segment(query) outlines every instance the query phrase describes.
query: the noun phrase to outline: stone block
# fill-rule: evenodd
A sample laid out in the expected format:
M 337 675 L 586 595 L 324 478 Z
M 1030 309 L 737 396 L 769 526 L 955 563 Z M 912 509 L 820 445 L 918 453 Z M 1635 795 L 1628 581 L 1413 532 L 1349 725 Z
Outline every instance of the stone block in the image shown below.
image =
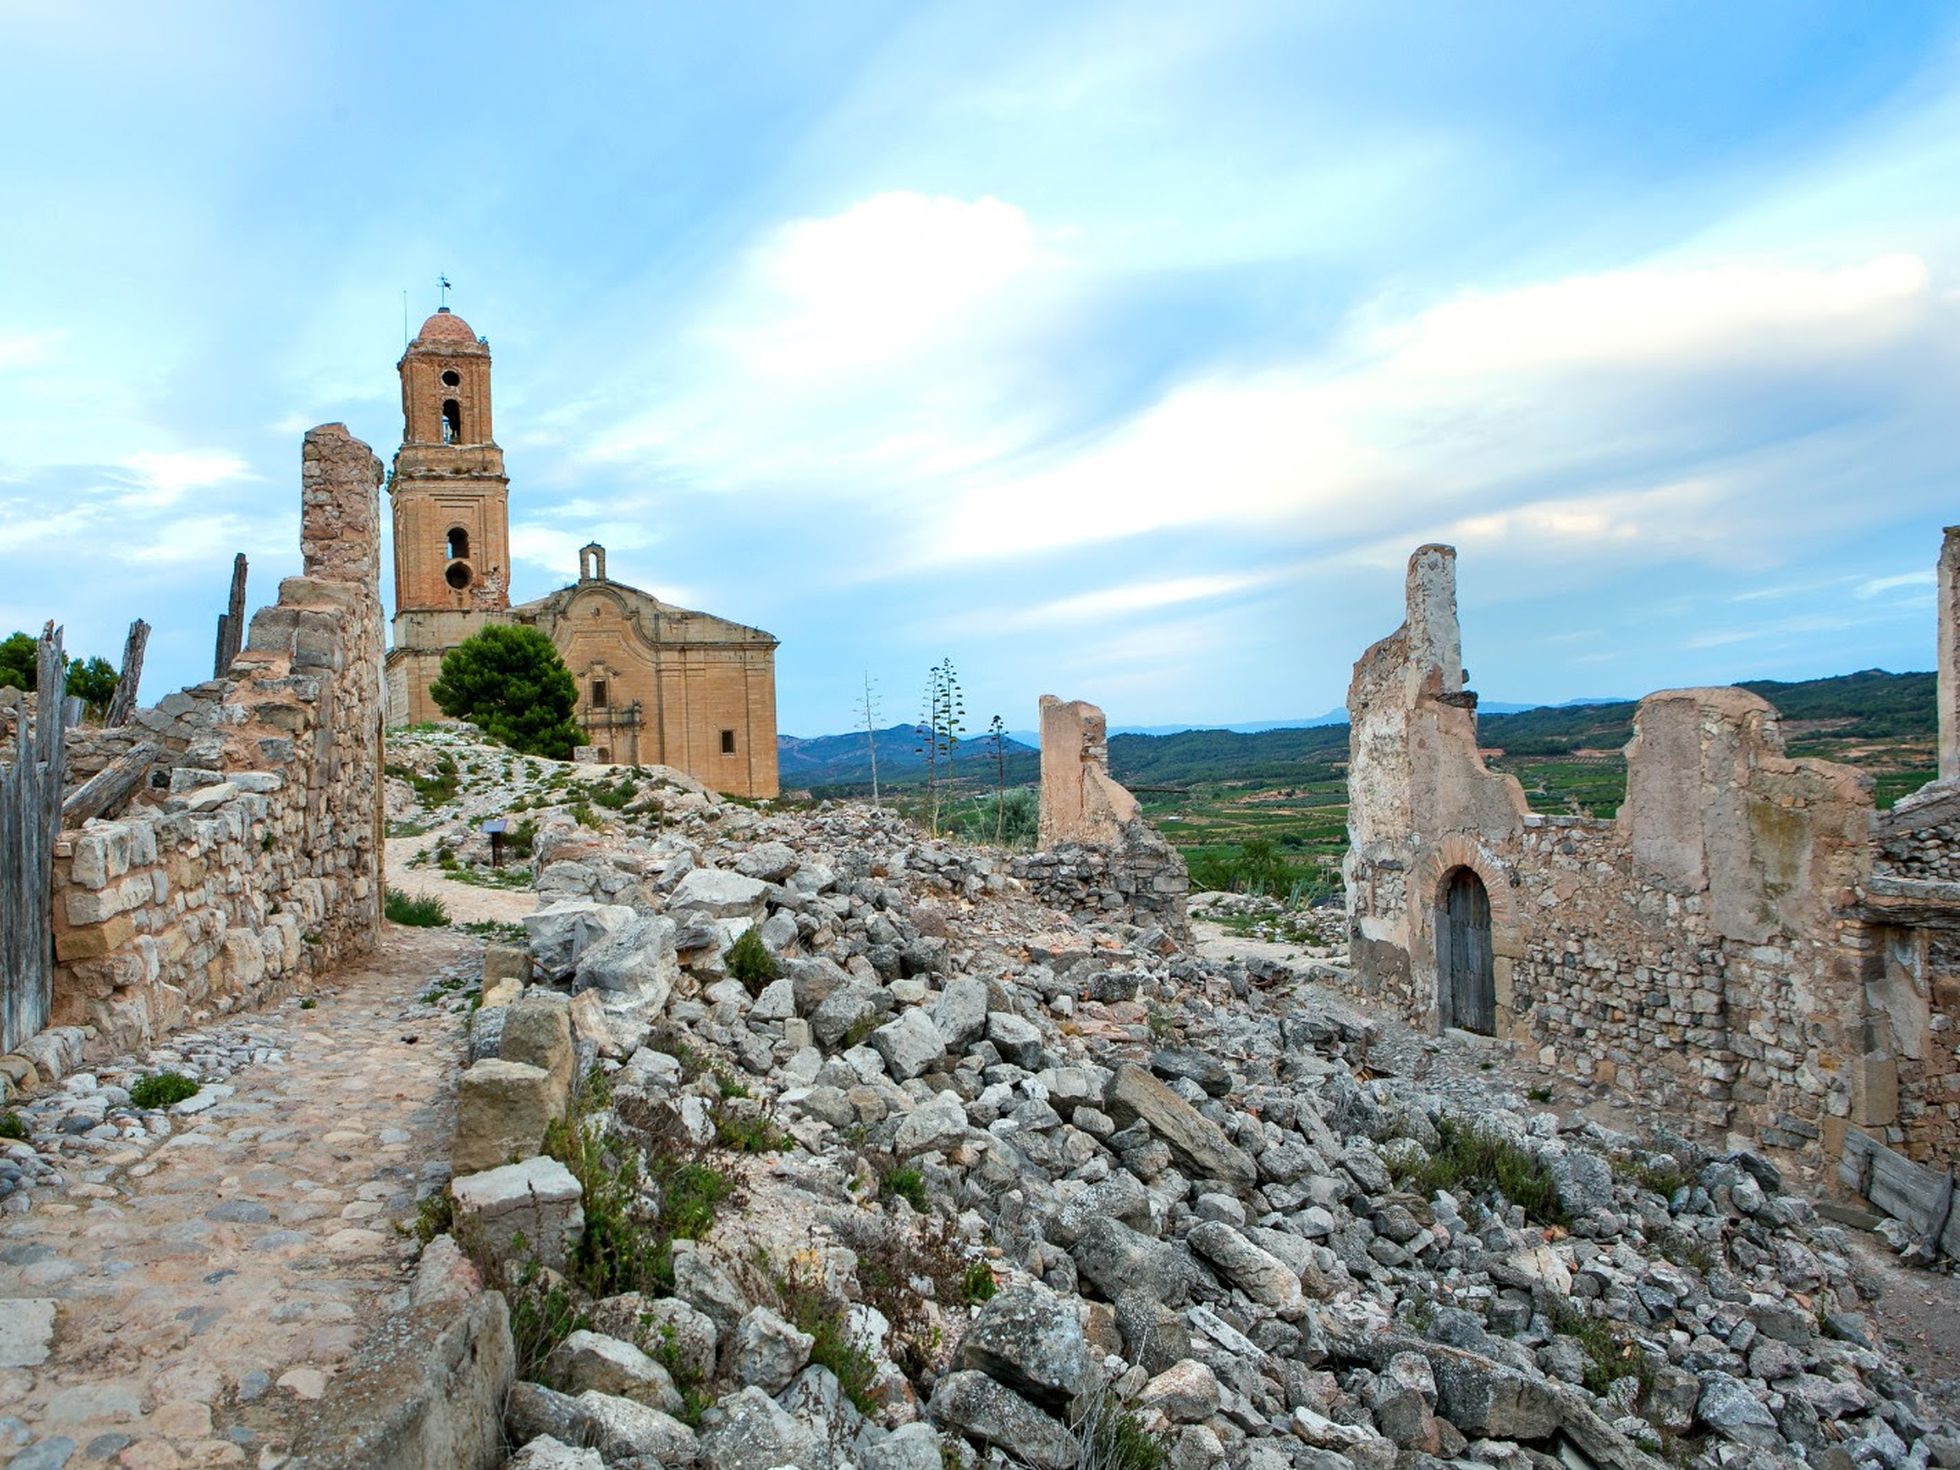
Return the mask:
M 531 991 L 508 1007 L 498 1053 L 502 1060 L 540 1068 L 551 1076 L 554 1121 L 563 1116 L 574 1078 L 574 1056 L 568 998 L 550 991 Z
M 456 1133 L 451 1162 L 457 1175 L 478 1173 L 539 1152 L 548 1125 L 564 1115 L 565 1093 L 556 1087 L 551 1074 L 539 1067 L 496 1058 L 476 1062 L 462 1076 L 458 1092 Z
M 496 981 L 515 978 L 521 985 L 530 983 L 532 961 L 529 951 L 521 947 L 508 945 L 490 945 L 484 950 L 483 983 L 486 990 Z
M 539 1155 L 521 1162 L 457 1176 L 450 1184 L 458 1230 L 475 1237 L 497 1259 L 531 1259 L 554 1269 L 562 1269 L 581 1236 L 584 1222 L 580 1185 L 560 1161 Z
M 37 1298 L 0 1299 L 0 1368 L 34 1368 L 46 1363 L 50 1353 L 56 1324 L 57 1303 L 52 1299 Z

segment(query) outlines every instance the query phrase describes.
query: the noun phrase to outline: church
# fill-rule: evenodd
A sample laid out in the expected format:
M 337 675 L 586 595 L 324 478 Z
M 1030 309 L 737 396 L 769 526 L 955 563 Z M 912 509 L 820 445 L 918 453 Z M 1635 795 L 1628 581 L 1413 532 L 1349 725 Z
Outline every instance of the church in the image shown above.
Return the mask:
M 535 626 L 549 637 L 573 675 L 579 696 L 575 717 L 595 758 L 602 763 L 668 765 L 727 795 L 773 798 L 778 792 L 774 662 L 778 640 L 757 628 L 663 603 L 649 593 L 608 579 L 604 547 L 594 543 L 581 549 L 577 582 L 545 597 L 514 606 L 510 603 L 509 484 L 492 430 L 490 349 L 446 304 L 425 321 L 398 363 L 405 428 L 389 479 L 393 531 L 395 607 L 386 670 L 389 722 L 410 723 L 443 718 L 428 692 L 446 652 L 491 622 Z

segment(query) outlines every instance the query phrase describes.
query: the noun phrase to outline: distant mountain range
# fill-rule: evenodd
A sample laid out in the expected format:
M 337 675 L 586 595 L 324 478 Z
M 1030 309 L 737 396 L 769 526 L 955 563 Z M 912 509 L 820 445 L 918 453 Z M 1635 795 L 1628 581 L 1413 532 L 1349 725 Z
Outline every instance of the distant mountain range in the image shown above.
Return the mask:
M 1218 727 L 1130 727 L 1111 732 L 1111 771 L 1117 779 L 1133 786 L 1183 786 L 1204 781 L 1279 783 L 1303 779 L 1346 761 L 1347 741 L 1345 709 L 1309 719 L 1247 723 Z M 1801 682 L 1749 681 L 1741 685 L 1778 706 L 1792 745 L 1932 737 L 1936 729 L 1934 674 L 1870 671 Z M 1618 750 L 1630 737 L 1635 701 L 1614 698 L 1534 706 L 1481 701 L 1479 731 L 1483 744 L 1516 756 L 1555 758 L 1589 750 Z M 868 788 L 870 769 L 865 734 L 857 733 L 810 738 L 779 736 L 779 764 L 784 787 Z M 899 786 L 923 779 L 925 767 L 912 726 L 899 725 L 877 732 L 879 780 Z M 1016 731 L 1007 741 L 1006 780 L 1011 786 L 1039 779 L 1038 735 Z M 961 742 L 955 769 L 962 780 L 991 784 L 994 774 L 984 735 Z
M 866 731 L 815 737 L 778 736 L 779 779 L 785 787 L 864 783 L 871 781 L 871 756 Z M 878 730 L 875 735 L 879 778 L 901 784 L 922 777 L 927 765 L 915 727 L 901 724 Z M 983 759 L 992 762 L 992 742 L 985 734 L 963 738 L 955 754 L 956 775 L 964 767 L 976 770 Z M 1032 759 L 1038 767 L 1038 748 L 1009 736 L 1002 744 L 1017 773 Z M 1010 775 L 1010 781 L 1033 778 Z

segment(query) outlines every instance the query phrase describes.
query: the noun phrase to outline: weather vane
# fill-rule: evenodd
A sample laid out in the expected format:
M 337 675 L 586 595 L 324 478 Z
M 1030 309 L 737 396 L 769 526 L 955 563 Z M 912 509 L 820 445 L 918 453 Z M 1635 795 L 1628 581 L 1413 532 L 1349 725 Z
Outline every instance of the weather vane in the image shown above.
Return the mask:
M 452 288 L 446 274 L 439 274 L 440 300 L 439 304 L 443 309 L 447 309 L 447 293 Z

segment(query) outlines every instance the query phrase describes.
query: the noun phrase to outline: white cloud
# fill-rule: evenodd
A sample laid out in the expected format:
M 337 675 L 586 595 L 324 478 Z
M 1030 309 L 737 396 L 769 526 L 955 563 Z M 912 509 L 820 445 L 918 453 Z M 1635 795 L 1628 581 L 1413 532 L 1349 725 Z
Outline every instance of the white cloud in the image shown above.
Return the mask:
M 1855 595 L 1861 599 L 1868 599 L 1890 591 L 1906 588 L 1929 588 L 1935 586 L 1937 581 L 1936 573 L 1929 569 L 1892 575 L 1868 580 L 1859 585 Z
M 1235 523 L 1321 539 L 1388 535 L 1396 544 L 1450 527 L 1465 539 L 1548 547 L 1612 545 L 1641 554 L 1716 548 L 1736 527 L 1716 513 L 1724 501 L 1758 487 L 1740 467 L 1656 486 L 1623 486 L 1595 463 L 1602 453 L 1697 462 L 1710 452 L 1692 440 L 1695 402 L 1789 373 L 1794 364 L 1868 364 L 1873 354 L 1906 346 L 1952 308 L 1932 291 L 1930 270 L 1916 256 L 1886 255 L 1825 270 L 1769 259 L 1698 269 L 1666 263 L 1497 291 L 1467 292 L 1400 322 L 1362 321 L 1322 358 L 1289 369 L 1209 377 L 1179 386 L 1096 442 L 1007 480 L 973 478 L 952 498 L 950 535 L 940 523 L 920 532 L 910 562 L 927 565 L 1073 546 L 1181 526 Z M 1802 530 L 1788 520 L 1764 529 L 1770 539 Z M 1564 481 L 1562 493 L 1548 496 L 1533 487 Z M 1903 392 L 1881 369 L 1872 381 Z
M 58 332 L 28 333 L 0 333 L 0 372 L 44 364 L 52 358 L 54 345 L 65 334 Z
M 259 478 L 243 458 L 224 450 L 195 450 L 191 451 L 144 451 L 126 457 L 120 465 L 134 477 L 141 489 L 121 499 L 131 508 L 163 508 L 177 503 L 188 491 Z

